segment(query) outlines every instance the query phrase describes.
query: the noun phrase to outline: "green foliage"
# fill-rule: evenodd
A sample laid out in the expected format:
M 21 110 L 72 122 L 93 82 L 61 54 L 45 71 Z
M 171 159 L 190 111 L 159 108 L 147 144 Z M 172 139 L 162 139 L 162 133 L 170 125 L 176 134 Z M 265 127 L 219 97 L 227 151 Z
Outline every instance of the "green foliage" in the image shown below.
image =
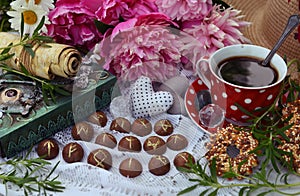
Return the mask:
M 0 32 L 10 31 L 11 29 L 9 21 L 8 23 L 9 17 L 7 14 L 7 10 L 8 11 L 10 10 L 10 6 L 11 0 L 1 0 L 0 3 Z
M 296 192 L 292 193 L 288 191 L 286 192 L 282 191 L 282 190 L 300 186 L 300 182 L 292 184 L 288 182 L 289 173 L 281 174 L 275 173 L 275 179 L 272 178 L 273 169 L 267 169 L 267 167 L 262 167 L 259 171 L 255 172 L 252 176 L 244 176 L 236 173 L 232 171 L 225 173 L 224 177 L 229 178 L 237 177 L 245 179 L 237 183 L 224 183 L 223 184 L 224 180 L 218 178 L 216 174 L 217 169 L 214 159 L 208 169 L 208 164 L 207 162 L 203 168 L 199 161 L 196 163 L 189 162 L 188 165 L 191 169 L 181 168 L 179 169 L 183 172 L 190 173 L 196 175 L 196 178 L 190 178 L 189 181 L 193 183 L 193 185 L 179 192 L 178 195 L 183 195 L 192 191 L 199 187 L 205 187 L 205 190 L 198 195 L 203 196 L 213 196 L 218 194 L 221 189 L 225 189 L 237 187 L 239 188 L 239 196 L 248 195 L 258 195 L 262 196 L 271 193 L 275 193 L 283 195 L 299 195 L 300 192 Z
M 36 192 L 40 194 L 47 195 L 47 191 L 56 192 L 62 192 L 65 188 L 61 183 L 61 182 L 57 180 L 59 176 L 52 177 L 53 173 L 58 166 L 59 162 L 49 171 L 46 166 L 52 165 L 51 163 L 41 158 L 28 158 L 30 150 L 27 155 L 23 157 L 15 157 L 6 161 L 7 162 L 0 162 L 0 166 L 6 165 L 7 166 L 11 166 L 11 168 L 8 172 L 4 172 L 0 173 L 0 181 L 7 186 L 12 183 L 16 185 L 24 190 L 24 195 L 32 195 L 33 192 Z M 50 172 L 45 176 L 41 175 L 41 172 Z

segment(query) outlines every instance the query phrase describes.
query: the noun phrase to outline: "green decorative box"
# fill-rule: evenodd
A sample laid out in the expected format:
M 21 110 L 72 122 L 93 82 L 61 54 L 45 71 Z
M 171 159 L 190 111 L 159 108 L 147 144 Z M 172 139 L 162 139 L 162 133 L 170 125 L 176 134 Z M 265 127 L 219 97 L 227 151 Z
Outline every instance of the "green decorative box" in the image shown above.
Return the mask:
M 59 96 L 54 103 L 46 105 L 42 99 L 27 115 L 10 113 L 8 114 L 2 113 L 2 116 L 0 120 L 0 140 L 1 156 L 10 158 L 14 156 L 19 152 L 28 149 L 42 140 L 47 138 L 79 121 L 84 119 L 97 110 L 100 110 L 110 104 L 113 87 L 116 81 L 116 77 L 104 71 L 107 74 L 105 78 L 94 80 L 94 83 L 84 90 L 77 91 L 69 96 Z M 0 84 L 0 96 L 1 94 L 1 82 Z M 26 85 L 25 82 L 22 86 Z

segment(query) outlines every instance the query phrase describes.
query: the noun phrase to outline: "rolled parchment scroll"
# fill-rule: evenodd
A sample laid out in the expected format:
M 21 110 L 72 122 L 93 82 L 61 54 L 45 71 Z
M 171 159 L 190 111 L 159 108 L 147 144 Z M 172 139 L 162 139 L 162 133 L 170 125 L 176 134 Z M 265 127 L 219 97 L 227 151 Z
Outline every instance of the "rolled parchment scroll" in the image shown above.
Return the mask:
M 41 77 L 50 80 L 55 78 L 55 76 L 60 76 L 65 78 L 69 78 L 75 76 L 79 69 L 81 62 L 81 55 L 79 51 L 73 47 L 68 45 L 61 44 L 55 43 L 47 43 L 48 47 L 43 46 L 38 44 L 33 44 L 33 51 L 35 52 L 35 56 L 33 57 L 21 46 L 13 47 L 8 53 L 16 53 L 13 57 L 5 61 L 6 64 L 16 70 L 21 70 L 21 63 L 32 75 Z M 8 46 L 11 43 L 15 44 L 19 42 L 20 38 L 18 35 L 13 34 L 4 32 L 0 32 L 0 48 Z

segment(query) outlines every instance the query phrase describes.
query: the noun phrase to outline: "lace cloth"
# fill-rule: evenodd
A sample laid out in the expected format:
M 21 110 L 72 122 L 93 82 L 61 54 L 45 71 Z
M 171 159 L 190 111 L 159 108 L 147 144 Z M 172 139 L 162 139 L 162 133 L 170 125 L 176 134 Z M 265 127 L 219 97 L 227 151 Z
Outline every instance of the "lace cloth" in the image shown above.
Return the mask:
M 189 181 L 189 178 L 198 178 L 192 174 L 180 173 L 173 164 L 173 160 L 176 154 L 183 151 L 190 152 L 203 167 L 206 163 L 206 159 L 202 158 L 207 151 L 205 145 L 209 140 L 209 135 L 207 134 L 194 124 L 190 118 L 182 115 L 172 115 L 165 113 L 148 118 L 153 126 L 159 119 L 167 119 L 171 121 L 174 127 L 174 133 L 178 133 L 184 135 L 187 139 L 189 143 L 185 149 L 180 151 L 175 151 L 168 149 L 164 154 L 169 160 L 171 164 L 171 168 L 169 172 L 162 176 L 155 176 L 148 171 L 148 161 L 152 156 L 148 154 L 143 150 L 139 153 L 130 153 L 117 151 L 117 147 L 113 149 L 107 148 L 94 143 L 96 136 L 102 132 L 109 132 L 115 136 L 118 142 L 125 134 L 109 130 L 110 125 L 112 120 L 117 117 L 124 117 L 133 122 L 134 118 L 132 117 L 131 112 L 128 88 L 124 88 L 122 96 L 115 97 L 109 106 L 103 109 L 109 119 L 106 126 L 102 127 L 92 124 L 95 133 L 93 138 L 90 142 L 78 141 L 73 140 L 71 133 L 72 126 L 57 133 L 52 137 L 58 142 L 60 149 L 60 153 L 56 158 L 50 161 L 52 164 L 48 167 L 50 171 L 58 161 L 60 163 L 52 175 L 52 177 L 59 175 L 58 179 L 67 188 L 62 192 L 46 192 L 50 195 L 74 196 L 75 195 L 90 195 L 95 196 L 99 195 L 112 196 L 119 195 L 117 196 L 130 195 L 136 196 L 145 195 L 177 195 L 179 191 L 195 184 Z M 105 148 L 111 153 L 113 161 L 112 168 L 108 171 L 91 165 L 87 163 L 87 157 L 90 151 L 98 148 Z M 135 178 L 127 178 L 121 175 L 118 168 L 121 161 L 128 157 L 132 157 L 137 159 L 142 163 L 143 171 L 141 175 Z M 61 153 L 64 146 L 71 142 L 78 142 L 83 148 L 85 153 L 81 162 L 74 163 L 70 164 L 64 161 Z M 0 183 L 0 195 L 24 195 L 23 190 L 15 185 L 9 183 L 7 187 Z M 238 195 L 239 187 L 228 189 L 223 189 L 219 190 L 218 195 Z M 198 195 L 208 188 L 199 186 L 197 189 L 185 195 Z M 241 183 L 241 180 L 229 180 L 220 178 L 220 182 L 224 184 L 233 183 Z M 136 136 L 143 143 L 147 137 L 156 134 L 153 130 L 151 134 L 143 137 Z M 29 157 L 37 157 L 36 146 L 30 152 Z M 1 167 L 1 172 L 9 171 L 9 167 L 5 165 Z M 41 172 L 40 175 L 48 176 L 48 172 Z M 166 141 L 168 136 L 160 136 Z M 28 151 L 19 154 L 24 156 Z M 0 161 L 4 161 L 4 158 L 0 158 Z M 299 181 L 296 177 L 293 181 Z
M 62 148 L 67 144 L 74 141 L 71 135 L 71 127 L 59 132 L 52 137 L 59 142 L 60 151 L 59 156 L 49 162 L 53 164 L 48 168 L 51 169 L 59 160 L 60 162 L 52 176 L 59 175 L 59 179 L 66 188 L 63 193 L 53 193 L 53 195 L 145 195 L 175 195 L 180 191 L 194 184 L 187 180 L 193 176 L 178 171 L 173 164 L 173 159 L 179 151 L 173 151 L 168 148 L 164 155 L 168 157 L 171 164 L 171 168 L 169 172 L 162 176 L 156 176 L 150 173 L 147 165 L 151 155 L 149 155 L 143 150 L 139 153 L 129 153 L 117 151 L 117 147 L 113 149 L 106 148 L 111 153 L 113 160 L 113 166 L 109 171 L 87 164 L 87 157 L 90 152 L 97 148 L 105 148 L 95 143 L 95 137 L 103 131 L 112 133 L 118 141 L 125 135 L 114 131 L 110 131 L 109 127 L 112 120 L 117 117 L 124 117 L 133 122 L 133 117 L 128 116 L 129 109 L 128 105 L 129 99 L 126 95 L 112 99 L 111 105 L 103 110 L 107 115 L 109 119 L 106 126 L 102 127 L 92 124 L 94 128 L 94 137 L 91 142 L 77 141 L 84 149 L 85 154 L 83 160 L 80 162 L 70 164 L 65 162 L 62 157 Z M 153 126 L 157 120 L 164 119 L 169 119 L 174 126 L 174 133 L 179 133 L 185 135 L 189 142 L 187 147 L 183 151 L 189 152 L 198 160 L 205 154 L 206 150 L 204 145 L 209 140 L 209 136 L 199 128 L 187 117 L 180 115 L 171 115 L 165 113 L 155 116 L 149 119 Z M 135 178 L 128 178 L 124 177 L 119 173 L 118 168 L 121 161 L 128 157 L 138 158 L 143 166 L 143 171 L 141 175 Z M 11 184 L 8 187 L 8 195 L 23 195 L 23 190 Z M 198 195 L 201 191 L 205 190 L 205 187 L 199 187 L 189 195 Z M 223 190 L 223 194 L 230 195 L 238 192 L 231 190 Z M 36 149 L 34 148 L 28 157 L 37 157 Z M 152 132 L 150 135 L 143 137 L 135 136 L 139 138 L 142 144 L 147 137 L 156 133 Z M 6 191 L 4 185 L 0 185 L 0 193 L 5 195 Z M 205 164 L 205 160 L 201 159 L 201 163 Z M 43 173 L 40 175 L 45 175 L 48 173 Z M 168 136 L 163 137 L 166 140 Z
M 130 85 L 119 86 L 123 95 L 113 98 L 110 105 L 102 110 L 108 116 L 108 121 L 105 127 L 101 127 L 91 123 L 94 129 L 94 137 L 90 142 L 76 141 L 71 136 L 72 126 L 57 133 L 52 137 L 58 142 L 60 149 L 60 153 L 56 158 L 49 161 L 53 164 L 49 168 L 50 171 L 58 161 L 60 162 L 53 174 L 52 177 L 59 175 L 58 180 L 61 181 L 66 188 L 62 193 L 56 193 L 48 192 L 49 195 L 91 195 L 95 196 L 100 195 L 171 195 L 175 195 L 180 191 L 194 184 L 187 179 L 194 177 L 193 175 L 179 172 L 173 164 L 173 160 L 177 153 L 184 151 L 191 153 L 197 161 L 201 159 L 200 163 L 204 166 L 207 162 L 202 158 L 206 152 L 205 143 L 209 141 L 209 136 L 205 133 L 192 122 L 190 118 L 182 115 L 173 115 L 164 113 L 148 118 L 153 127 L 156 121 L 163 119 L 167 119 L 171 121 L 174 127 L 174 134 L 179 133 L 185 136 L 189 142 L 187 147 L 181 151 L 175 151 L 168 149 L 164 154 L 169 160 L 171 164 L 171 168 L 169 172 L 162 176 L 155 176 L 148 171 L 148 162 L 152 156 L 148 154 L 143 150 L 139 153 L 130 153 L 118 151 L 117 147 L 113 149 L 108 148 L 95 144 L 96 136 L 103 132 L 109 132 L 113 134 L 118 142 L 125 134 L 109 130 L 110 125 L 112 120 L 117 117 L 124 117 L 133 123 L 133 118 L 130 105 Z M 113 161 L 112 168 L 108 171 L 91 165 L 87 163 L 88 153 L 97 148 L 102 148 L 106 149 L 111 153 Z M 132 157 L 138 159 L 142 163 L 143 171 L 141 175 L 135 178 L 126 178 L 119 173 L 119 165 L 121 161 L 128 157 Z M 73 163 L 72 164 L 65 162 L 62 156 L 62 150 L 64 146 L 71 142 L 78 142 L 83 148 L 85 153 L 81 162 Z M 6 195 L 24 195 L 22 189 L 12 184 L 6 187 L 0 183 L 0 194 Z M 218 192 L 223 195 L 237 195 L 239 189 L 233 190 L 234 189 L 227 190 L 225 189 Z M 197 195 L 207 188 L 199 186 L 196 190 L 186 195 Z M 135 135 L 143 144 L 146 138 L 152 135 L 156 135 L 154 131 L 149 135 L 142 137 Z M 36 150 L 36 145 L 29 154 L 29 157 L 38 157 Z M 190 79 L 190 81 L 194 81 L 194 77 L 183 71 L 180 73 Z M 8 166 L 1 166 L 1 171 L 8 171 Z M 168 136 L 160 136 L 166 141 Z M 47 175 L 47 172 L 43 172 L 39 175 Z M 24 156 L 28 151 L 19 154 Z M 2 161 L 6 159 L 0 158 Z
M 101 146 L 95 143 L 96 136 L 102 132 L 109 132 L 113 134 L 118 142 L 124 135 L 124 134 L 108 130 L 112 120 L 117 117 L 124 117 L 133 122 L 134 118 L 132 117 L 129 98 L 130 86 L 120 86 L 122 95 L 114 98 L 109 106 L 103 109 L 108 118 L 107 126 L 103 127 L 92 124 L 94 131 L 94 137 L 90 142 L 76 141 L 71 136 L 72 126 L 57 133 L 52 137 L 59 143 L 60 153 L 55 159 L 48 161 L 52 163 L 48 167 L 49 171 L 42 172 L 38 175 L 44 176 L 48 175 L 50 170 L 59 162 L 58 166 L 51 177 L 59 176 L 58 179 L 66 189 L 62 192 L 46 192 L 50 195 L 91 195 L 95 196 L 100 195 L 174 195 L 193 184 L 188 180 L 192 175 L 179 172 L 174 166 L 173 161 L 175 155 L 182 151 L 175 151 L 168 149 L 164 154 L 169 160 L 171 164 L 171 168 L 169 172 L 162 176 L 155 176 L 148 171 L 148 162 L 152 156 L 148 154 L 143 150 L 139 153 L 129 153 L 117 151 L 117 147 L 112 149 Z M 175 129 L 173 133 L 179 133 L 185 136 L 189 142 L 188 146 L 183 150 L 189 152 L 194 156 L 195 160 L 199 160 L 206 152 L 204 145 L 210 138 L 187 117 L 182 115 L 172 115 L 165 113 L 148 118 L 154 127 L 155 122 L 161 119 L 167 119 L 171 121 Z M 105 148 L 111 153 L 113 160 L 112 168 L 108 171 L 91 165 L 87 163 L 88 153 L 97 148 Z M 118 168 L 121 161 L 128 157 L 132 157 L 137 159 L 142 163 L 143 171 L 141 175 L 135 178 L 127 178 L 121 175 Z M 62 150 L 64 146 L 71 142 L 78 142 L 83 148 L 85 153 L 81 162 L 73 163 L 72 164 L 65 162 L 62 156 Z M 6 186 L 0 183 L 0 195 L 24 195 L 23 189 L 13 184 L 8 183 Z M 38 157 L 36 150 L 37 144 L 29 154 L 29 158 Z M 197 195 L 206 188 L 200 187 L 189 195 Z M 135 136 L 139 138 L 142 144 L 148 136 L 155 135 L 153 130 L 151 134 L 144 137 Z M 1 166 L 1 173 L 9 171 L 10 167 L 6 165 Z M 181 73 L 186 76 L 193 82 L 193 78 L 189 76 L 189 73 Z M 223 191 L 225 195 L 230 195 L 232 190 Z M 20 152 L 20 156 L 25 156 L 28 151 Z M 0 162 L 6 161 L 6 158 L 0 158 Z M 168 136 L 161 136 L 166 141 Z M 202 159 L 201 163 L 207 163 Z

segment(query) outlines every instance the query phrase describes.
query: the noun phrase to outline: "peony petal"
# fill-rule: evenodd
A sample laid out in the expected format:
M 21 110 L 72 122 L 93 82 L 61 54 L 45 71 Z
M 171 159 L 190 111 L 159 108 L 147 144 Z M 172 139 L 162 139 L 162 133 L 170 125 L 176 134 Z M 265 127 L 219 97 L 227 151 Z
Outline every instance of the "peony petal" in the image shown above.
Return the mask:
M 212 38 L 211 41 L 214 46 L 218 48 L 223 48 L 224 46 L 224 44 L 220 41 L 214 38 Z
M 92 49 L 97 42 L 101 40 L 102 36 L 97 29 L 94 23 L 95 15 L 92 11 L 91 13 L 92 8 L 89 7 L 91 4 L 86 1 L 72 0 L 58 0 L 56 4 L 54 9 L 49 12 L 49 18 L 50 24 L 46 25 L 48 32 L 47 34 L 55 39 L 59 43 L 71 45 L 78 47 L 80 47 L 83 51 Z M 54 28 L 51 26 L 55 26 Z
M 199 1 L 195 0 L 156 0 L 156 4 L 158 8 L 159 12 L 163 13 L 169 16 L 171 19 L 181 21 L 186 21 L 196 19 L 201 19 L 209 15 L 209 13 L 212 7 L 212 0 L 203 0 Z
M 115 36 L 119 33 L 124 31 L 129 30 L 134 27 L 137 21 L 137 19 L 135 18 L 132 19 L 125 22 L 119 23 L 113 30 L 111 36 L 111 40 L 113 40 Z

